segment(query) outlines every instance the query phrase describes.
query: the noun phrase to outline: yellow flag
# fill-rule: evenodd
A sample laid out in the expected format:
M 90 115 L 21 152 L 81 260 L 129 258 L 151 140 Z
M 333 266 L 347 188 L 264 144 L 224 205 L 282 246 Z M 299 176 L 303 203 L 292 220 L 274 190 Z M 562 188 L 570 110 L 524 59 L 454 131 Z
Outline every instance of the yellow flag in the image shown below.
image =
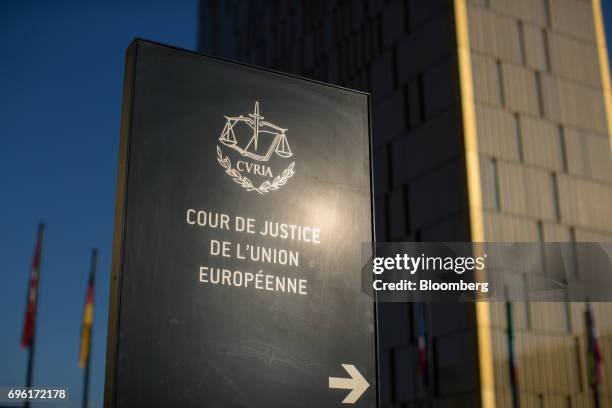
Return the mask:
M 86 365 L 89 357 L 91 338 L 91 330 L 93 323 L 93 279 L 90 278 L 90 281 L 88 285 L 87 295 L 83 319 L 81 335 L 81 341 L 79 362 L 79 366 L 83 369 Z

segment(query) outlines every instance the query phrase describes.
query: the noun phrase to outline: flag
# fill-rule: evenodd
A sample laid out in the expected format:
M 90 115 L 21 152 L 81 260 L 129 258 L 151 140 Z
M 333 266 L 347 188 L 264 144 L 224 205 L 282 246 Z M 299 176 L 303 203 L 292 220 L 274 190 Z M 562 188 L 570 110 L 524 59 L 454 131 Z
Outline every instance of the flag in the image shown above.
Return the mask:
M 418 367 L 418 374 L 423 385 L 427 385 L 427 342 L 425 322 L 425 308 L 423 303 L 415 303 L 417 317 L 417 345 Z
M 594 319 L 594 315 L 592 311 L 589 303 L 587 303 L 587 307 L 585 313 L 585 317 L 587 332 L 587 337 L 590 368 L 591 368 L 591 381 L 593 386 L 596 386 L 600 384 L 602 375 L 603 361 Z
M 28 348 L 32 346 L 34 336 L 39 284 L 39 279 L 41 260 L 44 225 L 41 223 L 38 227 L 37 239 L 34 251 L 28 285 L 26 305 L 26 310 L 20 344 L 22 348 Z
M 89 276 L 87 287 L 83 318 L 81 333 L 81 338 L 79 360 L 79 365 L 82 369 L 86 367 L 89 357 L 91 341 L 91 331 L 93 323 L 94 292 L 95 270 L 97 252 L 95 249 L 92 254 L 92 264 Z
M 506 301 L 507 332 L 508 360 L 509 366 L 510 382 L 512 394 L 513 407 L 519 407 L 518 384 L 518 372 L 514 342 L 515 337 L 514 330 L 514 326 L 512 304 L 510 301 Z

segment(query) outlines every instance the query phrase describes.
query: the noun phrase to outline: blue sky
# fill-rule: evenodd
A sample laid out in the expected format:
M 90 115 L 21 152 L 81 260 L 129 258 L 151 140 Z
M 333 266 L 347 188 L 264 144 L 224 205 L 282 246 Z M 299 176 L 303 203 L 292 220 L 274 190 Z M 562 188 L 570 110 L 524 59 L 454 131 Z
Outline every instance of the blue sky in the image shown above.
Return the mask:
M 34 384 L 69 388 L 72 398 L 71 406 L 79 406 L 83 373 L 77 365 L 80 328 L 91 247 L 96 246 L 100 249 L 99 278 L 97 282 L 91 387 L 92 406 L 101 406 L 104 371 L 109 276 L 119 123 L 125 49 L 134 35 L 194 50 L 196 43 L 197 19 L 197 1 L 53 1 L 14 1 L 0 0 L 0 13 L 0 195 L 2 202 L 0 215 L 0 386 L 22 386 L 25 376 L 26 351 L 18 349 L 25 304 L 26 284 L 34 241 L 37 221 L 45 220 L 47 227 L 43 259 L 36 362 Z M 607 27 L 612 27 L 612 0 L 603 0 Z
M 42 385 L 68 387 L 76 407 L 81 396 L 82 370 L 78 368 L 79 337 L 90 254 L 93 245 L 100 249 L 99 278 L 97 282 L 92 364 L 91 395 L 92 406 L 101 406 L 103 391 L 109 277 L 119 125 L 125 49 L 134 36 L 138 36 L 191 49 L 196 47 L 197 5 L 196 0 L 184 1 L 2 1 L 0 7 L 0 192 L 2 210 L 0 214 L 0 386 L 22 385 L 25 377 L 26 352 L 18 348 L 25 305 L 26 285 L 37 222 L 42 219 L 47 225 L 43 257 L 34 383 Z

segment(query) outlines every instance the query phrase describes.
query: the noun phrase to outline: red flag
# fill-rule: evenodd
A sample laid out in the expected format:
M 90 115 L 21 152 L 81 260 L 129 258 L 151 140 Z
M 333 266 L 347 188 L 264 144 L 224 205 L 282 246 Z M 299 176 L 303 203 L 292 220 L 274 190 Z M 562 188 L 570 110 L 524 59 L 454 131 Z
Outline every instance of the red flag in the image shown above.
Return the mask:
M 425 313 L 425 307 L 423 303 L 415 303 L 417 315 L 417 336 L 418 374 L 424 386 L 428 386 L 427 375 L 427 339 L 425 323 L 426 318 Z
M 26 311 L 21 340 L 21 347 L 26 348 L 31 347 L 34 335 L 35 324 L 38 294 L 39 276 L 42 250 L 43 232 L 44 226 L 40 223 L 38 230 L 38 235 L 32 261 L 32 268 L 30 274 L 27 295 L 27 300 Z
M 587 337 L 589 357 L 589 363 L 591 371 L 591 383 L 596 386 L 601 383 L 603 364 L 603 360 L 594 318 L 594 315 L 588 302 L 585 313 L 587 333 Z

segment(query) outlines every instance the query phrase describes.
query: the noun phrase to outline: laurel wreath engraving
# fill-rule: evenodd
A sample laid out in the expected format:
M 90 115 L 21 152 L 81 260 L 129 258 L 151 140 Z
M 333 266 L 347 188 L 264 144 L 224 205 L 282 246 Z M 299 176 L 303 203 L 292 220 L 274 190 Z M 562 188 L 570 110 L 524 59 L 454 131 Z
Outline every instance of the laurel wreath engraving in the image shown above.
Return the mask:
M 255 191 L 262 195 L 271 191 L 277 190 L 287 182 L 287 180 L 295 174 L 294 167 L 295 162 L 293 162 L 279 175 L 271 182 L 267 180 L 260 184 L 259 187 L 254 186 L 251 180 L 247 177 L 242 175 L 237 169 L 233 168 L 230 160 L 228 156 L 223 156 L 221 149 L 217 145 L 217 158 L 219 163 L 225 170 L 225 171 L 235 182 L 248 191 Z

